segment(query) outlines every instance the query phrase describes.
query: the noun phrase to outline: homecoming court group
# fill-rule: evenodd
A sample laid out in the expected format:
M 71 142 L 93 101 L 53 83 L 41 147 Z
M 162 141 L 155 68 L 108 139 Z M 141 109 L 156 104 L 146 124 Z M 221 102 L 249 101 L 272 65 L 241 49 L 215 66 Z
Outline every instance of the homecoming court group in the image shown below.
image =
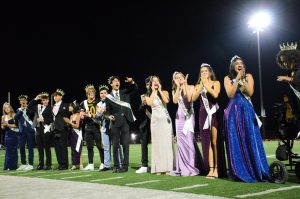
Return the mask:
M 174 72 L 172 78 L 172 92 L 170 97 L 168 92 L 162 88 L 159 76 L 150 76 L 145 80 L 147 92 L 141 96 L 139 127 L 141 142 L 142 165 L 135 173 L 145 173 L 149 171 L 154 174 L 159 175 L 163 174 L 173 176 L 192 176 L 203 175 L 212 179 L 227 177 L 240 181 L 249 182 L 270 181 L 269 168 L 260 133 L 260 122 L 255 112 L 250 99 L 254 91 L 254 81 L 252 75 L 246 72 L 244 60 L 238 56 L 234 56 L 230 62 L 229 73 L 224 79 L 224 85 L 227 95 L 230 100 L 225 110 L 220 110 L 218 104 L 218 98 L 222 84 L 217 80 L 213 69 L 209 64 L 203 63 L 200 68 L 198 80 L 196 85 L 188 85 L 188 76 L 180 72 Z M 96 90 L 92 84 L 85 87 L 86 99 L 80 104 L 76 101 L 69 104 L 63 102 L 64 91 L 58 88 L 53 94 L 55 103 L 52 107 L 49 103 L 49 94 L 45 92 L 39 94 L 27 104 L 27 95 L 19 95 L 20 106 L 15 113 L 13 109 L 9 103 L 4 103 L 1 127 L 5 133 L 5 153 L 4 170 L 33 170 L 33 160 L 34 156 L 33 143 L 37 144 L 39 163 L 35 169 L 40 170 L 52 170 L 51 146 L 54 146 L 59 170 L 71 169 L 94 170 L 94 144 L 98 150 L 101 162 L 98 170 L 102 172 L 112 169 L 113 173 L 128 172 L 129 160 L 130 126 L 136 119 L 130 105 L 130 97 L 139 89 L 132 78 L 126 77 L 126 89 L 120 89 L 121 83 L 119 76 L 111 76 L 108 81 L 111 88 L 111 93 L 107 85 L 99 85 L 99 99 L 96 98 Z M 168 112 L 167 105 L 172 100 L 178 107 L 175 118 L 176 150 L 173 146 L 174 137 L 171 117 Z M 199 122 L 199 126 L 202 150 L 199 150 L 194 134 L 195 122 Z M 83 168 L 82 149 L 85 138 L 88 155 L 88 164 Z M 196 101 L 200 102 L 199 118 L 195 119 L 195 111 L 192 103 Z M 148 141 L 151 136 L 151 171 L 148 164 Z M 69 166 L 68 150 L 67 146 L 69 142 L 71 147 L 71 166 Z M 21 164 L 18 168 L 18 148 L 20 153 Z M 25 144 L 28 150 L 28 162 L 26 158 Z M 223 114 L 223 121 L 219 120 L 221 114 Z M 227 169 L 226 167 L 225 150 L 227 159 Z M 222 124 L 223 130 L 219 130 Z

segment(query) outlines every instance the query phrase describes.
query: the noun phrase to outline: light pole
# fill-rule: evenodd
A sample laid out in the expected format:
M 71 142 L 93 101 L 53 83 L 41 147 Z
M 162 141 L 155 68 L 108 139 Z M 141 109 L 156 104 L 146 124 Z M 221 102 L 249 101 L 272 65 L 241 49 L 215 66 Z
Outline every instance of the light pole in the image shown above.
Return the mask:
M 263 11 L 260 11 L 252 16 L 248 23 L 248 27 L 254 29 L 253 33 L 256 33 L 257 37 L 257 43 L 258 59 L 259 79 L 260 104 L 261 110 L 261 117 L 263 124 L 265 123 L 264 121 L 266 116 L 263 102 L 262 81 L 261 65 L 261 61 L 260 42 L 260 32 L 262 32 L 270 23 L 270 16 L 267 12 Z M 263 130 L 262 128 L 263 134 L 264 139 L 265 137 L 265 125 L 263 125 Z

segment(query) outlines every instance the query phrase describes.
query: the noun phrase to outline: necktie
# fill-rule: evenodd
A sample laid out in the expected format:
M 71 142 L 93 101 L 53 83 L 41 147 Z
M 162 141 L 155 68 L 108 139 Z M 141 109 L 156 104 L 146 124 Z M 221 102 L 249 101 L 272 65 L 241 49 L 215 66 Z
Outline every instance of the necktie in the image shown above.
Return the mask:
M 118 90 L 115 94 L 116 99 L 120 100 L 119 94 Z

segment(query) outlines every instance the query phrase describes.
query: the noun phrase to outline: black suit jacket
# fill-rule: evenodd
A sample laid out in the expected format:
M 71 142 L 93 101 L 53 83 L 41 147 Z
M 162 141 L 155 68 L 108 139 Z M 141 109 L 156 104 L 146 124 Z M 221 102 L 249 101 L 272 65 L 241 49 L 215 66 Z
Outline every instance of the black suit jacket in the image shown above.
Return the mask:
M 69 118 L 69 114 L 70 116 L 68 109 L 68 104 L 63 102 L 60 105 L 59 109 L 57 113 L 54 117 L 55 118 L 54 123 L 54 130 L 55 130 L 59 131 L 68 130 L 68 126 L 66 122 L 62 119 L 65 117 Z M 52 109 L 53 111 L 53 108 Z
M 115 121 L 112 122 L 113 127 L 114 126 L 118 126 L 122 125 L 123 120 L 124 116 L 130 123 L 134 122 L 134 119 L 131 110 L 128 108 L 117 104 L 106 98 L 106 115 L 112 115 L 115 117 Z M 127 88 L 122 90 L 119 90 L 120 100 L 125 102 L 130 103 L 130 99 L 132 95 L 138 88 L 136 83 L 132 84 Z M 110 94 L 113 96 L 113 93 Z
M 44 119 L 44 124 L 48 125 L 52 123 L 53 121 L 53 117 L 52 108 L 49 104 L 44 110 L 42 114 L 42 115 Z M 40 100 L 36 100 L 34 99 L 30 101 L 27 108 L 35 112 L 37 116 L 38 112 L 38 104 L 40 104 Z M 37 123 L 36 118 L 35 116 L 35 121 L 33 121 L 33 128 L 37 126 Z

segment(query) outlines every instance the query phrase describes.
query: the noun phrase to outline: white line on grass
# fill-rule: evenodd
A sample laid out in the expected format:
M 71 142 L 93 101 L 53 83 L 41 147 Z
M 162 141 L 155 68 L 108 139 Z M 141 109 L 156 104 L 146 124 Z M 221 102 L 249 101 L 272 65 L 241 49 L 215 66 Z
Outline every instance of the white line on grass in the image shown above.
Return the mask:
M 266 157 L 268 158 L 275 157 L 275 155 L 267 155 Z
M 127 186 L 134 185 L 144 184 L 158 182 L 161 180 L 151 180 L 149 181 L 144 181 L 133 183 L 124 184 Z
M 32 172 L 24 173 L 17 176 L 24 176 L 28 175 L 39 174 L 46 173 L 46 171 L 43 171 L 39 172 Z
M 195 188 L 199 187 L 208 186 L 208 184 L 198 184 L 190 186 L 175 188 L 170 190 L 174 191 L 179 190 L 183 190 Z
M 88 177 L 92 175 L 81 175 L 79 176 L 74 176 L 61 178 L 59 179 L 73 179 L 75 178 Z
M 242 195 L 238 195 L 234 197 L 243 198 L 255 196 L 263 195 L 276 192 L 289 190 L 291 189 L 300 188 L 300 185 L 296 186 L 285 187 L 276 189 L 271 189 L 264 191 L 255 193 L 251 193 Z
M 92 180 L 89 182 L 95 182 L 104 181 L 111 180 L 125 178 L 123 177 L 113 177 L 111 178 L 98 179 Z
M 70 172 L 58 173 L 46 175 L 36 176 L 36 177 L 40 178 L 38 177 L 43 177 L 54 176 L 61 175 L 74 174 L 82 172 L 80 171 L 78 172 Z

